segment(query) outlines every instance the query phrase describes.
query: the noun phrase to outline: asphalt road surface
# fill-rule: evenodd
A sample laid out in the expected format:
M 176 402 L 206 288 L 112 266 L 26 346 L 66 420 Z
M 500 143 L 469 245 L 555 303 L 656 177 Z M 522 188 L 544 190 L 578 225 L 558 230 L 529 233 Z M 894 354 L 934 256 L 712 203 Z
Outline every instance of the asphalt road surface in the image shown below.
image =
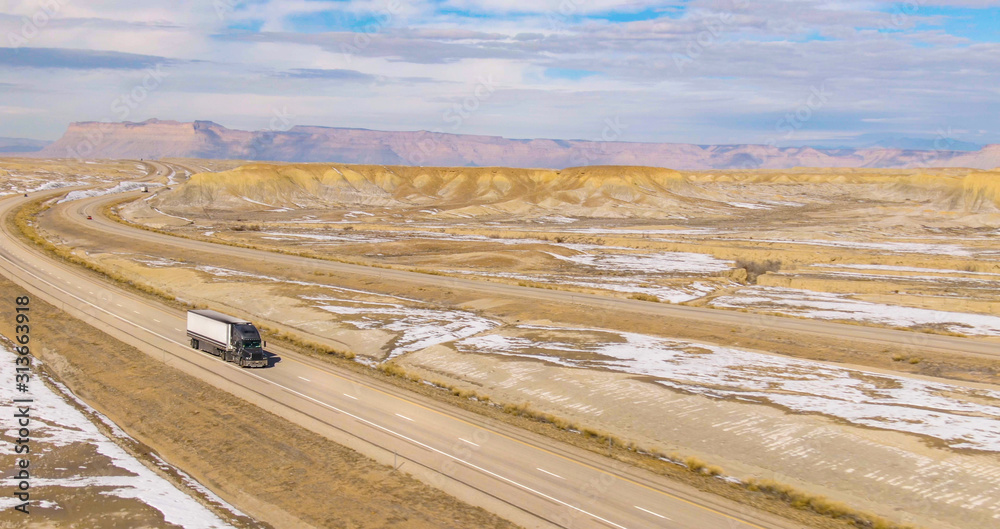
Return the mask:
M 787 317 L 615 298 L 600 295 L 541 289 L 471 279 L 432 275 L 406 271 L 386 269 L 314 259 L 174 237 L 130 227 L 100 216 L 98 212 L 103 204 L 121 199 L 121 195 L 80 200 L 66 204 L 57 211 L 70 221 L 118 240 L 132 239 L 241 258 L 265 259 L 278 265 L 336 272 L 386 281 L 404 281 L 410 284 L 443 288 L 461 288 L 496 297 L 515 297 L 586 306 L 602 310 L 636 313 L 648 317 L 696 319 L 730 326 L 765 328 L 776 333 L 802 333 L 816 336 L 818 340 L 832 341 L 850 339 L 890 346 L 903 346 L 916 348 L 923 352 L 960 353 L 995 357 L 1000 355 L 1000 341 L 987 338 L 967 338 Z M 94 216 L 92 221 L 85 221 L 87 215 Z
M 183 312 L 132 294 L 65 263 L 52 259 L 13 235 L 4 222 L 0 237 L 0 272 L 36 295 L 153 357 L 379 460 L 394 465 L 460 498 L 486 508 L 526 527 L 720 529 L 770 528 L 783 529 L 801 526 L 547 438 L 486 419 L 473 413 L 452 408 L 425 397 L 275 347 L 268 350 L 278 356 L 272 368 L 246 370 L 189 347 Z M 449 286 L 454 282 L 495 295 L 513 294 L 555 300 L 572 295 L 572 301 L 652 313 L 667 308 L 584 295 L 545 291 L 342 264 L 311 261 L 310 266 L 326 266 L 338 271 Z M 120 199 L 121 195 L 68 202 L 62 210 L 82 224 L 113 238 L 134 238 L 234 255 L 261 255 L 256 251 L 175 238 L 127 227 L 96 215 L 101 202 Z M 0 200 L 0 219 L 31 198 L 18 196 Z M 301 265 L 302 258 L 268 253 L 276 265 Z M 161 177 L 171 167 L 153 163 Z

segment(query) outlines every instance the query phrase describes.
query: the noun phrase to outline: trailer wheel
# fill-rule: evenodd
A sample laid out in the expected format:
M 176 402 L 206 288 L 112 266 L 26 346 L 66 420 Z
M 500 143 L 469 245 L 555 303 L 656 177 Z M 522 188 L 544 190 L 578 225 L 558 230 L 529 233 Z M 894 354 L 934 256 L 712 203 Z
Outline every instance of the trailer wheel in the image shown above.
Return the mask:
M 191 347 L 195 349 L 199 349 L 199 341 L 196 339 L 192 338 L 191 341 Z

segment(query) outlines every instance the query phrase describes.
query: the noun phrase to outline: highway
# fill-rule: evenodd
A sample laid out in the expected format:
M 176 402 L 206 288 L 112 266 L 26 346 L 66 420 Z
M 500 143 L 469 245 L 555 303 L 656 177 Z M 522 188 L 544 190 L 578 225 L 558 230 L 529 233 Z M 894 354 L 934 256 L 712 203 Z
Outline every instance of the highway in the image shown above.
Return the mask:
M 799 333 L 811 335 L 822 341 L 855 340 L 887 346 L 917 347 L 920 351 L 954 353 L 994 357 L 1000 356 L 1000 341 L 923 333 L 832 322 L 663 303 L 656 303 L 591 294 L 533 288 L 466 278 L 434 275 L 314 259 L 175 237 L 126 226 L 98 214 L 103 204 L 121 199 L 121 194 L 76 201 L 57 210 L 65 219 L 85 229 L 98 230 L 102 236 L 112 236 L 119 240 L 131 239 L 192 250 L 199 250 L 237 258 L 264 259 L 277 265 L 353 275 L 387 283 L 398 281 L 415 285 L 449 289 L 464 289 L 486 295 L 504 298 L 510 297 L 566 304 L 574 304 L 607 311 L 629 312 L 649 318 L 653 329 L 657 320 L 680 319 L 708 321 L 727 326 L 764 329 L 771 333 Z M 88 214 L 94 217 L 92 222 L 84 220 Z
M 387 464 L 391 464 L 462 499 L 484 507 L 528 528 L 560 527 L 564 528 L 789 529 L 801 526 L 583 450 L 461 410 L 454 409 L 429 398 L 276 347 L 267 348 L 282 359 L 269 369 L 247 370 L 188 347 L 183 312 L 130 293 L 45 254 L 13 235 L 4 221 L 0 239 L 0 272 L 43 300 L 170 365 Z M 101 203 L 122 198 L 122 194 L 70 202 L 61 209 L 70 217 L 94 216 L 94 221 L 78 220 L 86 228 L 100 231 L 106 237 L 139 239 L 234 256 L 261 256 L 259 251 L 175 238 L 124 226 L 96 215 Z M 351 273 L 454 287 L 457 279 L 313 260 L 268 253 L 266 257 L 278 266 L 303 264 Z M 510 294 L 554 300 L 571 294 L 471 281 L 461 285 L 497 295 Z M 32 199 L 16 196 L 0 200 L 0 218 L 6 219 L 14 209 Z M 618 307 L 618 300 L 574 294 L 573 302 Z M 667 308 L 626 302 L 627 310 Z M 159 176 L 172 169 L 165 164 L 155 164 Z

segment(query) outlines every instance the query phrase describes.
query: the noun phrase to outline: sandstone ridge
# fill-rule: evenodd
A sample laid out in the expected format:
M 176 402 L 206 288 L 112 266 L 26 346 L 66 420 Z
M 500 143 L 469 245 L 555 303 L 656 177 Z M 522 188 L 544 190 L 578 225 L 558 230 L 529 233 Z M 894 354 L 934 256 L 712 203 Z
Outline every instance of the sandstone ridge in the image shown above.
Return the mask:
M 990 169 L 1000 166 L 1000 145 L 988 146 L 977 152 L 949 151 L 918 151 L 880 148 L 852 149 L 779 148 L 760 145 L 707 145 L 538 139 L 522 140 L 490 136 L 448 134 L 423 131 L 410 132 L 304 126 L 296 126 L 284 131 L 245 131 L 230 129 L 210 121 L 180 122 L 154 119 L 139 123 L 111 123 L 85 122 L 71 124 L 63 137 L 34 155 L 49 158 L 131 159 L 136 158 L 195 158 L 297 162 L 332 162 L 360 164 L 475 167 L 504 166 L 558 168 L 598 165 L 637 165 L 667 167 L 684 170 L 731 169 L 785 169 L 795 167 L 862 167 L 885 168 L 959 167 Z

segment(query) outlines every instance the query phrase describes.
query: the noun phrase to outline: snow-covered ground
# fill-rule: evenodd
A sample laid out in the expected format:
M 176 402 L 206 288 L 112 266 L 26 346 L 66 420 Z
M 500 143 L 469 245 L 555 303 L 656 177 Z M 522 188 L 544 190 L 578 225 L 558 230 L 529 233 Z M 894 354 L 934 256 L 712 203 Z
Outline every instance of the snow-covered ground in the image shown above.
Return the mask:
M 947 285 L 969 289 L 981 288 L 988 288 L 995 291 L 1000 289 L 1000 276 L 995 275 L 989 278 L 933 275 L 908 275 L 877 273 L 870 273 L 849 271 L 832 270 L 823 272 L 824 275 L 853 279 L 886 281 L 920 282 Z
M 356 316 L 356 319 L 340 320 L 361 329 L 377 329 L 399 333 L 388 358 L 432 346 L 466 338 L 500 326 L 499 322 L 478 316 L 470 312 L 459 310 L 444 310 L 409 307 L 401 304 L 391 303 L 365 302 L 329 296 L 302 296 L 306 300 L 317 302 L 317 307 L 335 314 L 346 316 Z
M 728 205 L 740 208 L 747 209 L 772 209 L 769 205 L 753 203 L 735 202 L 726 202 Z
M 447 273 L 470 275 L 477 275 L 483 277 L 498 277 L 534 283 L 572 286 L 633 294 L 643 294 L 655 296 L 661 302 L 682 303 L 703 297 L 714 291 L 716 287 L 700 282 L 696 282 L 683 286 L 665 286 L 647 282 L 648 278 L 622 277 L 602 277 L 598 280 L 592 277 L 583 276 L 537 275 L 487 271 L 479 272 L 455 270 L 451 270 Z
M 869 242 L 834 240 L 822 240 L 816 239 L 810 240 L 774 239 L 750 239 L 755 242 L 810 245 L 885 251 L 893 253 L 913 253 L 956 256 L 957 257 L 968 257 L 973 254 L 968 248 L 954 244 L 940 243 L 896 242 Z M 746 240 L 744 239 L 728 239 L 732 240 Z
M 734 264 L 730 261 L 724 261 L 705 254 L 685 252 L 666 252 L 649 254 L 631 253 L 605 253 L 610 248 L 594 245 L 560 244 L 558 245 L 581 252 L 576 255 L 566 256 L 550 253 L 552 257 L 580 265 L 608 271 L 627 271 L 642 274 L 706 274 L 730 270 Z
M 779 287 L 753 286 L 741 289 L 735 294 L 716 298 L 710 302 L 710 306 L 733 308 L 751 308 L 811 318 L 834 320 L 846 320 L 873 323 L 898 327 L 940 327 L 952 332 L 970 335 L 981 335 L 1000 336 L 1000 317 L 982 314 L 952 312 L 875 303 L 851 299 L 848 294 L 837 294 Z
M 861 264 L 842 264 L 838 265 L 824 264 L 814 264 L 813 267 L 824 268 L 831 268 L 860 270 L 883 271 L 908 272 L 931 274 L 968 275 L 989 276 L 1000 277 L 999 273 L 977 272 L 973 272 L 957 270 L 928 268 L 885 265 Z
M 245 196 L 238 197 L 248 202 L 258 205 L 260 205 L 272 208 L 278 208 L 278 206 L 254 200 L 249 198 Z
M 111 188 L 107 189 L 93 189 L 72 191 L 63 198 L 57 202 L 60 203 L 112 194 L 122 193 L 139 190 L 144 187 L 155 187 L 162 186 L 162 184 L 138 182 L 122 182 Z
M 154 207 L 151 207 L 152 210 L 162 215 L 186 221 L 192 223 L 196 222 L 195 221 L 191 219 L 185 217 L 169 214 L 162 211 Z
M 262 239 L 282 241 L 301 239 L 324 242 L 333 242 L 356 243 L 360 244 L 369 243 L 379 243 L 394 242 L 402 239 L 394 238 L 378 236 L 363 232 L 345 231 L 339 231 L 332 234 L 299 233 L 279 232 L 270 232 L 261 232 Z
M 300 233 L 273 231 L 261 233 L 265 239 L 284 240 L 304 239 L 330 243 L 379 243 L 418 239 L 495 243 L 503 245 L 515 245 L 530 244 L 555 246 L 577 251 L 577 255 L 565 256 L 549 253 L 554 258 L 590 268 L 608 271 L 627 271 L 639 274 L 708 274 L 729 270 L 734 264 L 730 261 L 724 261 L 705 254 L 685 252 L 637 253 L 625 247 L 553 242 L 540 239 L 522 238 L 491 238 L 486 236 L 469 234 L 454 234 L 425 231 L 403 232 L 380 232 L 376 234 L 365 232 L 339 232 L 328 234 Z
M 842 419 L 855 424 L 924 435 L 940 439 L 952 447 L 1000 452 L 1000 392 L 838 367 L 815 362 L 724 347 L 608 330 L 521 325 L 513 331 L 502 330 L 460 340 L 455 345 L 459 351 L 470 353 L 488 353 L 543 360 L 571 367 L 598 368 L 657 377 L 657 382 L 678 390 L 713 397 L 770 403 L 798 412 L 817 413 Z
M 375 296 L 389 299 L 393 299 L 417 303 L 423 303 L 423 301 L 414 299 L 377 293 L 373 292 L 306 281 L 293 280 L 272 276 L 251 273 L 227 268 L 204 265 L 194 267 L 195 270 L 201 271 L 220 278 L 241 278 L 257 280 L 270 283 L 283 283 L 318 288 L 336 292 L 359 294 L 366 296 Z
M 648 229 L 634 228 L 610 228 L 591 227 L 587 228 L 571 228 L 561 229 L 560 232 L 578 234 L 607 235 L 695 235 L 717 233 L 719 230 L 712 228 L 681 228 L 675 229 L 653 228 Z
M 69 187 L 81 184 L 83 182 L 77 181 L 78 182 L 60 181 L 49 181 L 32 188 L 28 189 L 27 192 L 31 192 L 44 191 L 53 189 L 57 189 L 65 187 Z
M 115 470 L 107 475 L 94 475 L 97 469 L 84 469 L 83 475 L 60 478 L 45 478 L 43 472 L 32 478 L 32 487 L 89 487 L 103 489 L 101 495 L 138 500 L 161 512 L 168 523 L 191 529 L 218 529 L 231 527 L 196 500 L 180 490 L 138 461 L 107 437 L 76 408 L 67 401 L 76 399 L 66 387 L 56 385 L 61 395 L 52 391 L 36 377 L 31 383 L 32 413 L 32 442 L 57 449 L 74 445 L 93 445 L 97 453 L 107 458 Z M 4 417 L 10 418 L 16 413 L 11 403 L 25 395 L 16 393 L 12 384 L 0 384 L 0 402 L 4 403 Z M 0 379 L 15 380 L 14 353 L 0 345 Z M 117 436 L 128 437 L 108 419 L 85 405 L 88 412 L 97 415 Z M 12 420 L 4 420 L 5 438 L 12 439 L 17 437 L 17 430 Z M 20 502 L 15 498 L 5 494 L 0 500 L 0 508 L 8 508 Z M 209 495 L 210 500 L 234 513 L 239 512 L 214 495 Z M 43 463 L 47 451 L 42 451 L 33 456 L 32 466 Z M 66 508 L 49 501 L 46 508 L 62 509 Z

